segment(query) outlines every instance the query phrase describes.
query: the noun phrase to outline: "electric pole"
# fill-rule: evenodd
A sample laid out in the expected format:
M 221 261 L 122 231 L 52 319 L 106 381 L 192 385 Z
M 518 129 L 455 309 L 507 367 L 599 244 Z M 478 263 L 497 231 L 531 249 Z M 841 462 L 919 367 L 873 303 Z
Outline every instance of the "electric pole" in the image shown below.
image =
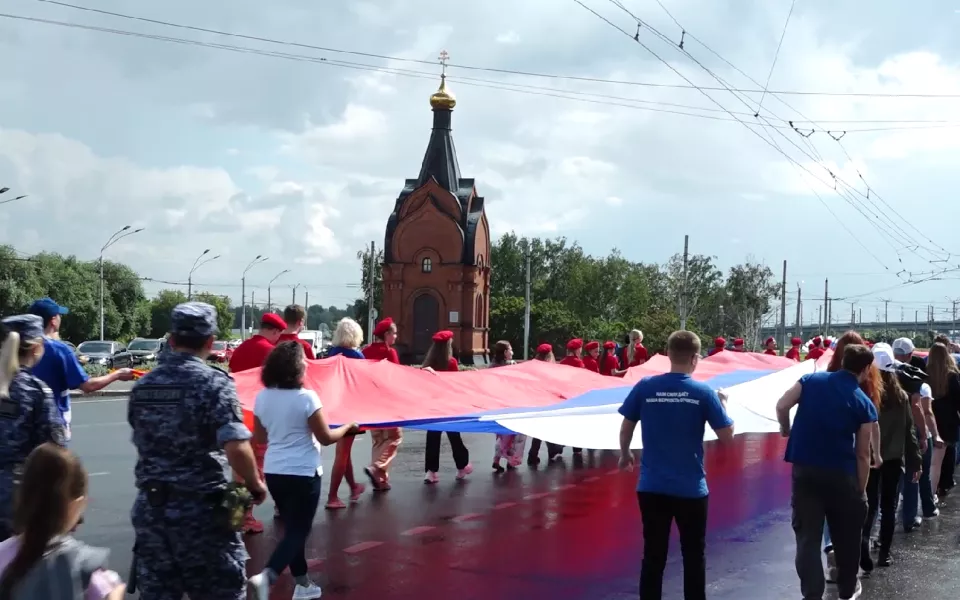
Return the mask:
M 684 241 L 683 264 L 681 288 L 680 307 L 680 330 L 686 330 L 687 310 L 687 282 L 688 260 L 688 249 L 689 235 L 685 235 Z
M 531 269 L 530 246 L 529 240 L 525 254 L 525 298 L 524 321 L 524 360 L 529 359 L 530 331 L 531 315 Z
M 799 283 L 797 285 L 797 302 L 796 321 L 795 325 L 796 331 L 796 337 L 801 338 L 802 336 L 802 310 L 801 291 L 801 287 Z
M 884 304 L 884 338 L 888 338 L 889 336 L 888 306 L 890 301 L 886 299 L 880 298 L 880 299 Z
M 828 335 L 828 330 L 827 319 L 829 311 L 829 293 L 828 278 L 825 278 L 825 283 L 824 300 L 822 314 L 822 323 L 823 329 L 822 329 L 824 336 Z
M 375 242 L 371 241 L 370 247 L 369 270 L 368 310 L 368 327 L 367 332 L 369 340 L 372 340 L 376 315 L 374 306 L 375 298 L 375 277 L 376 267 Z
M 786 344 L 786 288 L 787 266 L 787 261 L 783 260 L 783 268 L 781 294 L 781 309 L 779 339 L 780 353 L 781 357 L 784 353 L 784 349 Z

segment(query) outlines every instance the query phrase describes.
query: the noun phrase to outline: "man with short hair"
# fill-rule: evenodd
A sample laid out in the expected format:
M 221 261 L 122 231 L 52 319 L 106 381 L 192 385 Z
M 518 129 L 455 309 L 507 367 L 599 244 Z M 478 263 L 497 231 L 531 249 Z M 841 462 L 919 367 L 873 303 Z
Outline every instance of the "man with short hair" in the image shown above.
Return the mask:
M 824 593 L 825 579 L 820 554 L 825 519 L 830 530 L 837 568 L 838 597 L 843 600 L 859 598 L 862 590 L 858 577 L 862 529 L 867 510 L 866 491 L 870 468 L 870 441 L 873 424 L 878 421 L 878 413 L 871 400 L 859 387 L 868 378 L 874 361 L 873 352 L 864 345 L 852 344 L 845 347 L 840 371 L 821 371 L 805 375 L 784 394 L 777 404 L 776 409 L 782 437 L 788 438 L 785 460 L 792 464 L 792 520 L 796 538 L 796 567 L 800 580 L 802 597 L 808 599 L 821 599 Z M 791 430 L 790 412 L 796 405 L 797 409 Z
M 903 337 L 894 340 L 892 345 L 895 357 L 898 361 L 909 364 L 926 372 L 926 361 L 922 357 L 914 355 L 915 347 L 913 343 L 909 338 Z
M 44 331 L 44 355 L 31 371 L 33 375 L 44 382 L 51 390 L 66 428 L 67 441 L 71 436 L 70 432 L 71 414 L 70 390 L 78 389 L 85 394 L 96 392 L 117 381 L 131 381 L 134 376 L 131 369 L 120 369 L 103 376 L 91 378 L 83 368 L 73 350 L 58 338 L 62 316 L 70 313 L 69 309 L 58 304 L 50 298 L 42 298 L 32 303 L 27 312 L 42 318 Z
M 284 310 L 283 317 L 286 326 L 283 332 L 280 336 L 278 342 L 289 341 L 295 341 L 299 343 L 303 349 L 307 359 L 313 360 L 316 358 L 311 344 L 306 340 L 299 338 L 299 333 L 304 329 L 304 325 L 307 313 L 304 307 L 295 304 L 287 306 Z
M 660 600 L 671 528 L 675 519 L 679 530 L 684 572 L 684 596 L 686 600 L 702 600 L 706 599 L 705 548 L 708 508 L 708 489 L 705 475 L 703 441 L 706 423 L 714 430 L 721 444 L 734 440 L 733 422 L 725 410 L 726 396 L 691 378 L 700 358 L 701 344 L 697 335 L 688 331 L 676 331 L 667 340 L 667 352 L 671 365 L 670 372 L 642 379 L 628 395 L 619 411 L 623 418 L 620 434 L 621 468 L 632 469 L 636 461 L 631 446 L 637 423 L 642 420 L 641 434 L 643 445 L 638 491 L 643 528 L 643 556 L 638 594 L 642 600 Z

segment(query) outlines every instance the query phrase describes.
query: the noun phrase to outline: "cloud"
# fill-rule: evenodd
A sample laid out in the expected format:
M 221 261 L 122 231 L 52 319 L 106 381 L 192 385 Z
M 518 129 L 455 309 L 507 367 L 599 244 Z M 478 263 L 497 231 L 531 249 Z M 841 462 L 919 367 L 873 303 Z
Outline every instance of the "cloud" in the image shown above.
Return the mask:
M 517 4 L 509 16 L 482 3 L 452 5 L 438 14 L 426 0 L 357 1 L 308 10 L 300 2 L 240 3 L 229 11 L 182 0 L 142 8 L 107 0 L 102 7 L 152 18 L 424 62 L 390 60 L 201 34 L 86 14 L 86 23 L 286 54 L 288 59 L 21 22 L 0 21 L 0 54 L 19 57 L 0 77 L 0 182 L 31 196 L 0 211 L 2 237 L 25 251 L 51 249 L 92 258 L 112 231 L 130 222 L 148 229 L 110 251 L 151 277 L 180 281 L 199 250 L 213 246 L 225 256 L 204 269 L 210 282 L 231 286 L 253 255 L 270 255 L 271 264 L 256 268 L 263 277 L 290 267 L 302 283 L 356 283 L 360 273 L 355 251 L 383 237 L 384 225 L 405 180 L 418 174 L 433 120 L 427 100 L 439 83 L 438 52 L 450 50 L 449 87 L 458 97 L 452 128 L 463 176 L 476 179 L 494 234 L 565 235 L 597 254 L 616 247 L 635 260 L 664 261 L 690 234 L 692 251 L 719 256 L 724 267 L 752 254 L 775 265 L 784 259 L 811 281 L 827 272 L 879 269 L 813 194 L 814 189 L 868 248 L 885 244 L 883 231 L 832 190 L 834 174 L 865 194 L 866 185 L 922 228 L 925 235 L 947 246 L 960 210 L 942 201 L 944 191 L 956 188 L 960 138 L 951 123 L 890 123 L 894 121 L 954 121 L 954 101 L 928 98 L 765 94 L 761 113 L 777 130 L 754 118 L 761 94 L 641 86 L 511 74 L 516 71 L 675 85 L 685 80 L 636 44 L 577 6 L 539 0 Z M 882 93 L 960 93 L 960 50 L 950 20 L 878 6 L 867 18 L 850 6 L 813 5 L 797 7 L 769 89 Z M 779 39 L 784 7 L 758 1 L 734 6 L 674 1 L 666 4 L 685 29 L 755 79 L 764 78 Z M 675 47 L 680 32 L 656 6 L 638 15 L 664 32 L 670 45 L 641 30 L 641 40 L 689 80 L 708 87 L 720 84 Z M 697 43 L 685 49 L 727 83 L 746 90 L 759 87 Z M 770 242 L 769 231 L 835 240 L 830 262 L 802 245 Z M 14 12 L 80 23 L 76 12 L 15 0 Z M 936 282 L 897 291 L 907 300 L 943 296 Z M 631 19 L 612 4 L 589 4 L 632 34 Z M 830 281 L 839 296 L 863 292 L 862 281 Z M 914 256 L 904 256 L 905 269 L 920 271 L 934 267 Z M 349 300 L 354 290 L 332 290 L 324 304 Z M 881 260 L 897 270 L 901 259 L 891 250 Z M 787 126 L 789 120 L 813 134 L 805 138 Z M 480 65 L 498 72 L 458 69 L 455 65 Z

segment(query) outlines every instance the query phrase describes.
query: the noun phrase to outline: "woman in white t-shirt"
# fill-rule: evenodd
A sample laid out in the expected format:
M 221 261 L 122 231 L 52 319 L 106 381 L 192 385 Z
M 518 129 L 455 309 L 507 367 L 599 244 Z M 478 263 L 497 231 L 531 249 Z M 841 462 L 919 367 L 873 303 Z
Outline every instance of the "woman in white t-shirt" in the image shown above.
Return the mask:
M 270 587 L 288 566 L 295 581 L 294 600 L 321 598 L 321 589 L 307 577 L 305 549 L 320 499 L 322 470 L 321 447 L 335 443 L 345 436 L 357 434 L 357 424 L 344 425 L 331 431 L 325 421 L 320 400 L 314 391 L 302 388 L 307 363 L 302 348 L 298 342 L 281 342 L 268 356 L 260 374 L 265 388 L 256 397 L 254 411 L 255 418 L 254 437 L 256 442 L 268 445 L 263 468 L 267 485 L 278 509 L 284 528 L 284 533 L 263 571 L 249 579 L 249 585 L 257 600 L 268 600 Z

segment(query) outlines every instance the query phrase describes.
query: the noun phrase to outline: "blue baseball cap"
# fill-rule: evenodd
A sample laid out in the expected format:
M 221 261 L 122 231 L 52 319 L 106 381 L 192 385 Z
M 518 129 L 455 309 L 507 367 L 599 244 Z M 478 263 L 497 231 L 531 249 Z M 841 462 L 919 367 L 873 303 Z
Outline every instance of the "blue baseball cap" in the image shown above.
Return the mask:
M 58 315 L 64 315 L 69 313 L 69 308 L 59 305 L 49 297 L 34 301 L 29 308 L 28 313 L 39 316 L 46 322 Z
M 7 326 L 9 329 L 18 333 L 23 341 L 38 339 L 43 336 L 43 319 L 37 315 L 31 314 L 23 314 L 7 317 L 2 320 L 3 325 Z
M 209 337 L 218 334 L 216 309 L 210 304 L 199 302 L 188 302 L 177 305 L 171 312 L 171 333 L 178 336 L 193 337 Z

